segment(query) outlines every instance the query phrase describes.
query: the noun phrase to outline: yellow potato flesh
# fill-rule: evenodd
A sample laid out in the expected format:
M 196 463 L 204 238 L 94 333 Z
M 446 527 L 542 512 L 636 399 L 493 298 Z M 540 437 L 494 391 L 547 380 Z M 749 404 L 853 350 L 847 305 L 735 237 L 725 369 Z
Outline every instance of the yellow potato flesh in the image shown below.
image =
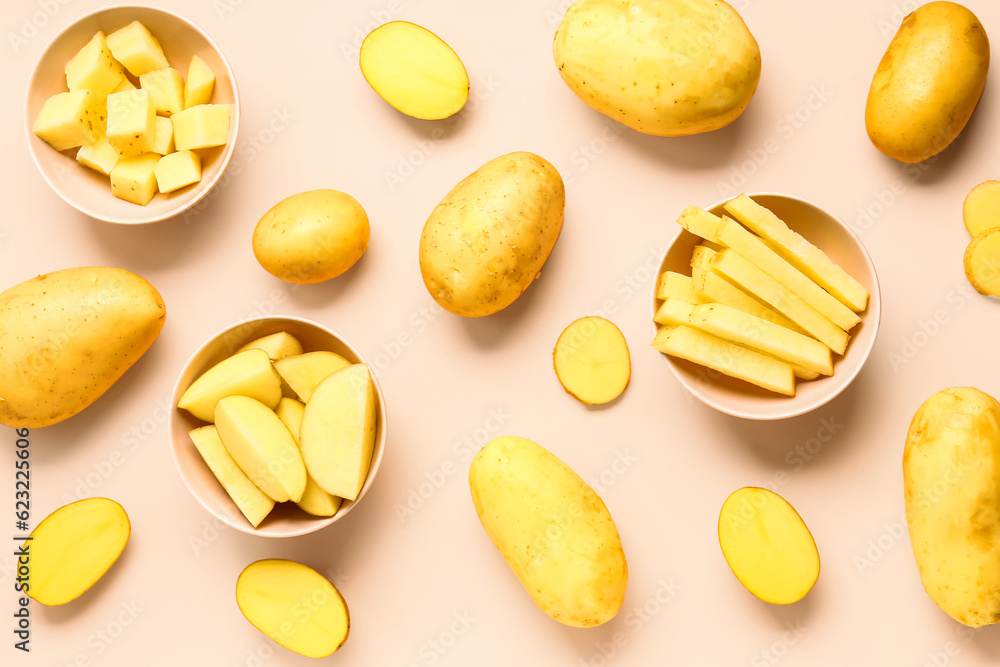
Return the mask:
M 333 516 L 342 504 L 343 499 L 330 494 L 317 485 L 313 478 L 307 473 L 305 489 L 301 498 L 297 503 L 300 509 L 313 516 Z M 301 420 L 304 414 L 304 403 L 291 398 L 282 398 L 275 411 L 276 414 L 289 431 L 297 445 L 300 441 Z
M 251 341 L 238 348 L 236 353 L 255 348 L 264 350 L 272 361 L 278 360 L 286 357 L 303 353 L 303 347 L 300 341 L 290 334 L 286 332 L 278 332 Z
M 820 566 L 819 555 L 810 531 L 791 505 L 777 494 L 762 488 L 745 487 L 734 492 L 724 503 L 719 518 L 719 540 L 724 557 L 738 580 L 756 597 L 773 604 L 790 604 L 802 599 L 812 588 L 819 576 Z
M 306 402 L 311 398 L 313 392 L 322 380 L 334 372 L 349 365 L 349 361 L 340 355 L 329 351 L 321 350 L 286 357 L 275 362 L 274 366 L 280 376 L 296 394 L 301 401 Z
M 963 260 L 966 276 L 977 291 L 983 294 L 995 296 L 1000 296 L 1000 227 L 996 227 L 985 230 L 975 237 L 967 247 Z
M 971 236 L 976 236 L 987 229 L 1000 226 L 1000 181 L 990 180 L 979 184 L 969 192 L 963 204 L 963 221 Z
M 416 118 L 430 120 L 447 118 L 458 112 L 468 100 L 469 84 L 468 74 L 459 56 L 440 38 L 423 27 L 404 21 L 393 21 L 376 28 L 365 39 L 360 49 L 360 67 L 367 82 L 389 104 L 403 113 Z
M 604 318 L 592 316 L 576 320 L 565 329 L 557 341 L 553 354 L 554 369 L 559 380 L 566 391 L 583 403 L 592 405 L 608 403 L 618 397 L 625 389 L 630 379 L 631 369 L 629 353 L 626 340 L 617 326 Z
M 228 396 L 239 395 L 250 397 L 260 401 L 272 409 L 276 407 L 281 397 L 281 380 L 272 365 L 267 353 L 260 349 L 250 349 L 230 356 L 212 367 L 198 378 L 187 388 L 178 401 L 178 406 L 190 412 L 199 419 L 210 423 L 214 422 L 216 406 L 221 399 Z
M 126 512 L 117 502 L 104 498 L 88 498 L 59 508 L 39 523 L 31 534 L 31 541 L 27 542 L 30 553 L 30 572 L 26 593 L 41 604 L 53 606 L 65 604 L 77 598 L 93 586 L 116 561 L 128 542 L 130 534 L 130 523 Z
M 249 622 L 277 643 L 301 655 L 316 658 L 329 656 L 341 647 L 347 639 L 350 628 L 349 610 L 342 596 L 335 586 L 312 568 L 292 561 L 276 559 L 256 561 L 246 567 L 240 575 L 236 585 L 236 595 L 238 607 Z
M 534 442 L 523 438 L 504 436 L 492 440 L 477 455 L 470 466 L 469 481 L 473 503 L 485 531 L 537 606 L 556 621 L 574 627 L 592 627 L 609 621 L 617 614 L 623 602 L 628 576 L 626 560 L 617 529 L 607 508 L 597 493 L 561 460 Z

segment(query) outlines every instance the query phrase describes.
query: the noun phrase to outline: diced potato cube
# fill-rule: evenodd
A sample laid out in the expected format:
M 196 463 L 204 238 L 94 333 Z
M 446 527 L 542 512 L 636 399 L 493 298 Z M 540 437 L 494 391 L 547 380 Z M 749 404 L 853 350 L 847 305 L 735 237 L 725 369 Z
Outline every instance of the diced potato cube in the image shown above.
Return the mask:
M 33 132 L 57 150 L 61 151 L 89 144 L 97 140 L 104 131 L 106 120 L 105 106 L 98 95 L 88 90 L 84 89 L 56 94 L 46 100 L 33 125 Z
M 127 76 L 123 76 L 121 81 L 115 89 L 111 90 L 109 94 L 131 90 L 135 90 L 137 88 Z
M 173 123 L 175 143 L 177 150 L 191 150 L 227 144 L 230 122 L 230 111 L 228 105 L 220 104 L 204 104 L 195 106 L 175 114 L 170 118 Z
M 152 199 L 156 192 L 157 186 L 154 170 L 161 156 L 151 153 L 145 153 L 138 156 L 120 158 L 110 173 L 112 193 L 115 197 L 140 205 L 146 205 Z
M 77 153 L 76 160 L 81 164 L 107 176 L 110 175 L 111 171 L 119 159 L 119 155 L 110 144 L 106 136 L 103 135 L 94 142 L 82 146 Z
M 166 155 L 175 152 L 175 146 L 173 136 L 173 126 L 169 118 L 158 116 L 155 119 L 156 130 L 154 142 L 150 152 L 156 153 L 160 155 Z
M 109 95 L 107 99 L 108 118 L 107 129 L 108 140 L 122 157 L 131 157 L 151 151 L 156 138 L 155 107 L 151 96 L 147 90 L 137 89 Z
M 65 69 L 67 84 L 70 91 L 88 89 L 99 95 L 106 95 L 116 88 L 124 77 L 123 65 L 114 59 L 110 50 L 107 46 L 104 31 L 98 31 L 88 43 L 66 64 Z
M 106 43 L 115 59 L 119 61 L 133 76 L 140 76 L 146 73 L 168 67 L 169 64 L 158 41 L 140 21 L 134 21 L 128 25 L 108 35 L 106 39 Z
M 189 66 L 184 91 L 184 98 L 185 108 L 189 108 L 197 105 L 210 103 L 214 90 L 216 78 L 213 71 L 198 55 L 194 55 Z
M 185 150 L 166 155 L 158 161 L 154 171 L 159 191 L 163 193 L 168 193 L 201 181 L 201 162 L 197 154 L 189 150 Z
M 169 116 L 184 109 L 184 82 L 180 73 L 174 68 L 169 67 L 144 74 L 139 77 L 140 87 L 148 91 L 153 99 L 158 115 Z

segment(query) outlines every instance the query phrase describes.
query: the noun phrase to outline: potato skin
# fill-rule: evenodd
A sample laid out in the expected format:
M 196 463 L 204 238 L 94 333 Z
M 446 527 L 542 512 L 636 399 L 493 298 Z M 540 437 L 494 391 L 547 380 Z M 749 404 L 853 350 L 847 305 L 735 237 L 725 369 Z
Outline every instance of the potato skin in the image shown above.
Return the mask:
M 971 627 L 979 627 L 1000 621 L 1000 532 L 1000 402 L 975 388 L 947 388 L 934 394 L 921 405 L 911 422 L 905 444 L 903 459 L 905 506 L 912 549 L 925 591 L 940 608 L 957 621 Z
M 255 256 L 263 268 L 279 279 L 294 284 L 314 284 L 337 277 L 352 267 L 366 251 L 370 238 L 370 223 L 364 208 L 350 195 L 331 189 L 319 189 L 296 194 L 283 199 L 266 212 L 255 228 L 252 241 Z
M 941 152 L 957 138 L 975 110 L 986 83 L 990 57 L 989 42 L 983 26 L 972 12 L 963 6 L 952 2 L 930 2 L 907 15 L 890 43 L 875 73 L 867 99 L 865 120 L 868 137 L 879 151 L 905 163 L 921 162 Z
M 124 269 L 105 267 L 77 267 L 40 275 L 0 292 L 0 423 L 17 428 L 36 428 L 58 423 L 80 412 L 104 393 L 141 357 L 157 338 L 164 324 L 166 311 L 160 294 L 147 281 Z
M 712 131 L 728 125 L 743 113 L 755 92 L 761 75 L 761 56 L 759 46 L 737 11 L 722 0 L 578 0 L 568 9 L 554 37 L 553 54 L 562 79 L 576 95 L 595 110 L 639 132 L 660 136 L 683 136 Z
M 539 275 L 561 232 L 565 205 L 565 188 L 559 172 L 544 159 L 530 152 L 514 152 L 492 159 L 456 185 L 433 210 L 423 228 L 419 246 L 419 264 L 425 286 L 438 304 L 455 315 L 478 317 L 493 314 L 513 303 Z
M 538 607 L 556 621 L 574 627 L 592 627 L 606 622 L 615 616 L 622 605 L 627 583 L 627 564 L 617 529 L 603 501 L 579 476 L 554 455 L 530 440 L 511 436 L 502 436 L 491 441 L 479 452 L 471 464 L 469 479 L 473 502 L 484 529 Z

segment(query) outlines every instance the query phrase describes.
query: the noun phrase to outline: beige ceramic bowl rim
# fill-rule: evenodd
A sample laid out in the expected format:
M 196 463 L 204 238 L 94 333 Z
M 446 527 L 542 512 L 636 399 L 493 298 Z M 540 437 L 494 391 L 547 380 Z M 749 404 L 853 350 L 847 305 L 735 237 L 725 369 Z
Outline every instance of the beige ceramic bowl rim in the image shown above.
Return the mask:
M 800 416 L 826 404 L 842 393 L 853 381 L 863 368 L 875 345 L 881 318 L 881 295 L 877 272 L 867 249 L 856 232 L 838 216 L 816 203 L 798 196 L 771 191 L 744 193 L 753 199 L 758 197 L 781 198 L 812 208 L 838 223 L 841 229 L 860 251 L 860 257 L 868 268 L 872 281 L 868 308 L 864 316 L 864 325 L 872 327 L 874 331 L 863 348 L 849 348 L 848 353 L 854 353 L 864 358 L 855 367 L 834 377 L 840 380 L 834 388 L 819 399 L 809 402 L 796 402 L 794 398 L 776 397 L 776 400 L 788 400 L 788 409 L 767 414 L 739 408 L 699 390 L 691 385 L 675 366 L 668 355 L 656 351 L 672 374 L 686 391 L 707 405 L 723 413 L 740 418 L 763 421 L 785 419 Z M 657 287 L 658 278 L 671 251 L 679 240 L 691 232 L 678 228 L 661 255 L 651 292 L 650 319 L 655 334 L 658 326 L 652 320 L 658 308 Z M 726 197 L 704 208 L 709 211 L 720 207 L 733 197 Z
M 173 11 L 159 6 L 130 3 L 106 6 L 87 12 L 62 28 L 45 46 L 32 68 L 28 80 L 23 108 L 26 138 L 30 154 L 36 167 L 50 188 L 66 203 L 92 218 L 111 223 L 133 225 L 155 223 L 180 215 L 197 204 L 211 192 L 225 172 L 234 154 L 237 142 L 241 113 L 240 99 L 236 77 L 223 51 L 209 35 L 192 21 Z M 147 216 L 121 217 L 102 213 L 85 204 L 70 197 L 51 179 L 41 164 L 36 151 L 30 116 L 30 91 L 34 88 L 37 76 L 43 62 L 50 51 L 64 36 L 79 24 L 92 18 L 113 11 L 123 11 L 133 9 L 165 14 L 185 24 L 201 36 L 217 54 L 225 69 L 226 75 L 233 90 L 233 106 L 231 138 L 221 158 L 219 168 L 207 183 L 199 187 L 195 196 L 178 199 L 178 205 L 165 212 Z M 136 205 L 137 211 L 143 208 Z
M 344 501 L 344 505 L 331 517 L 310 517 L 302 522 L 303 529 L 278 532 L 267 532 L 254 528 L 236 508 L 232 516 L 218 513 L 203 501 L 200 495 L 192 489 L 193 482 L 186 472 L 177 452 L 180 444 L 175 442 L 172 428 L 168 428 L 169 449 L 175 468 L 189 492 L 206 511 L 227 525 L 249 535 L 268 538 L 281 538 L 302 536 L 329 526 L 348 514 L 366 495 L 373 483 L 384 456 L 388 417 L 384 393 L 375 372 L 364 356 L 344 337 L 316 321 L 294 315 L 274 315 L 245 319 L 218 330 L 204 342 L 186 359 L 172 390 L 170 400 L 171 419 L 176 418 L 174 412 L 180 409 L 177 405 L 181 392 L 181 381 L 187 370 L 201 354 L 226 335 L 241 327 L 267 323 L 292 322 L 300 326 L 311 327 L 335 338 L 361 362 L 367 364 L 379 402 L 379 412 L 377 416 L 377 438 L 368 475 L 355 501 Z

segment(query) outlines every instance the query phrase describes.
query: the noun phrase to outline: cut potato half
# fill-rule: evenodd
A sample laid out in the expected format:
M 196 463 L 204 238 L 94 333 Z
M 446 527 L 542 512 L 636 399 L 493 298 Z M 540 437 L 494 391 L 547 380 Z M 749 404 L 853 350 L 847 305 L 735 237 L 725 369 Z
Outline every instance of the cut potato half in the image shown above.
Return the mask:
M 628 385 L 631 373 L 630 358 L 626 340 L 617 326 L 603 317 L 589 316 L 574 321 L 559 336 L 553 352 L 554 369 L 559 381 L 568 394 L 589 405 L 597 405 L 607 403 L 618 397 Z
M 43 605 L 52 606 L 65 604 L 77 598 L 92 587 L 117 560 L 129 540 L 131 527 L 128 515 L 119 503 L 106 498 L 87 498 L 61 507 L 50 514 L 33 530 L 26 545 L 30 553 L 30 568 L 27 585 L 23 587 L 27 595 Z
M 820 570 L 819 554 L 809 529 L 794 508 L 778 494 L 764 488 L 744 487 L 731 494 L 724 503 L 720 513 L 718 531 L 720 544 L 724 557 L 737 579 L 754 595 L 760 599 L 775 604 L 790 604 L 801 600 L 813 587 L 818 578 Z
M 341 647 L 347 639 L 350 628 L 349 610 L 341 594 L 331 582 L 310 567 L 293 561 L 278 559 L 267 559 L 251 563 L 241 572 L 236 585 L 237 606 L 248 621 L 267 636 L 285 648 L 308 657 L 318 658 L 329 656 Z
M 964 263 L 965 273 L 974 288 L 979 292 L 986 295 L 1000 296 L 1000 226 L 984 230 L 969 243 L 964 256 Z
M 462 109 L 468 99 L 469 79 L 464 65 L 452 48 L 432 32 L 418 25 L 404 21 L 392 21 L 377 28 L 367 35 L 360 49 L 360 68 L 367 82 L 385 101 L 404 114 L 420 119 L 433 120 L 447 118 Z
M 963 221 L 971 236 L 975 237 L 986 230 L 1000 225 L 1000 181 L 990 180 L 979 184 L 970 191 L 963 202 Z

